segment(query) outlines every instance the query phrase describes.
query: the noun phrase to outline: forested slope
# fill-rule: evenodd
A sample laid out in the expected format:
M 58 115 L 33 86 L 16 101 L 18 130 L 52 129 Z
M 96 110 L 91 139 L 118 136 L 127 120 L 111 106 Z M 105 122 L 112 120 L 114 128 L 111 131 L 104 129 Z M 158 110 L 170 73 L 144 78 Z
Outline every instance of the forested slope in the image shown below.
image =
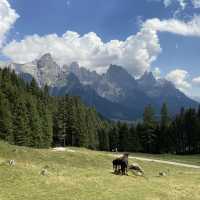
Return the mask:
M 63 136 L 65 139 L 65 143 L 68 145 L 83 146 L 93 148 L 95 149 L 99 147 L 99 136 L 101 128 L 105 127 L 105 122 L 100 118 L 94 109 L 86 107 L 80 100 L 78 97 L 71 97 L 67 96 L 54 98 L 49 96 L 48 89 L 46 86 L 42 89 L 38 87 L 34 79 L 29 83 L 25 81 L 7 68 L 0 70 L 0 139 L 6 140 L 13 144 L 33 147 L 44 148 L 51 146 L 57 142 L 61 145 Z

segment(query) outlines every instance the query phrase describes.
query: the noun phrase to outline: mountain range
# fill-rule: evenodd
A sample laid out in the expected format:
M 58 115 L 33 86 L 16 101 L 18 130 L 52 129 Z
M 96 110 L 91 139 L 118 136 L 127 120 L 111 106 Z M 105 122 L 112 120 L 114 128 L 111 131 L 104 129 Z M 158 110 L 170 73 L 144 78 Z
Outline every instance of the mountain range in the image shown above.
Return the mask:
M 95 108 L 101 115 L 107 118 L 117 120 L 133 120 L 141 118 L 145 106 L 151 104 L 154 108 L 157 115 L 159 116 L 159 112 L 163 103 L 166 102 L 168 106 L 171 115 L 178 113 L 181 107 L 197 107 L 198 103 L 188 97 L 182 92 L 175 87 L 172 83 L 164 79 L 156 79 L 151 72 L 146 72 L 138 79 L 136 79 L 126 71 L 122 66 L 110 65 L 106 73 L 102 74 L 99 74 L 94 71 L 90 71 L 83 67 L 80 67 L 78 63 L 74 62 L 68 65 L 59 66 L 52 57 L 51 54 L 47 53 L 40 58 L 29 63 L 23 64 L 10 63 L 6 66 L 14 70 L 23 77 L 26 81 L 30 81 L 33 77 L 37 82 L 40 87 L 47 85 L 49 86 L 51 95 L 58 96 L 62 96 L 67 94 L 75 96 L 80 96 L 84 103 Z

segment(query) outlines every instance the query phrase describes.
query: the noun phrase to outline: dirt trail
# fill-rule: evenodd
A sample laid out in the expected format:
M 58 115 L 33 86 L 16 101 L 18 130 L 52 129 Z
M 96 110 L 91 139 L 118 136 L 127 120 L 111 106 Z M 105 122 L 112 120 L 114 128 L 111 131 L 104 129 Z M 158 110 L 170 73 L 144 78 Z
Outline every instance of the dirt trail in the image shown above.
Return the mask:
M 134 159 L 143 161 L 152 162 L 167 164 L 172 165 L 183 167 L 198 169 L 200 169 L 200 166 L 191 164 L 181 163 L 173 161 L 168 161 L 155 159 L 147 158 L 139 157 L 129 156 L 130 159 Z M 120 155 L 114 155 L 116 157 Z

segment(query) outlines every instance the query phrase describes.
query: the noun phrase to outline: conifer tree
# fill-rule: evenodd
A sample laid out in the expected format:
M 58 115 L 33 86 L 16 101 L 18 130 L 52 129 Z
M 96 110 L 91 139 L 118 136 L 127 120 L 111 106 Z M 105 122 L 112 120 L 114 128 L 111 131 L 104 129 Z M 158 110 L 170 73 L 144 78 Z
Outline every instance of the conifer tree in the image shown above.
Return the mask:
M 15 144 L 23 146 L 30 146 L 30 139 L 31 135 L 30 132 L 29 121 L 27 113 L 28 113 L 27 108 L 25 104 L 25 101 L 24 96 L 19 96 L 17 100 L 17 102 L 14 109 L 13 118 L 13 130 L 15 142 Z
M 137 152 L 141 151 L 141 146 L 138 134 L 137 133 L 136 129 L 134 125 L 132 125 L 129 130 L 128 143 L 128 151 L 133 152 Z
M 43 126 L 39 113 L 37 109 L 37 104 L 36 100 L 32 97 L 33 98 L 29 98 L 28 101 L 27 105 L 29 121 L 30 133 L 30 146 L 34 147 L 38 147 L 42 146 L 42 136 L 43 132 L 42 127 Z
M 119 135 L 118 128 L 116 124 L 112 124 L 110 125 L 109 136 L 109 142 L 110 150 L 114 150 L 114 151 L 119 149 Z
M 157 127 L 157 144 L 158 142 L 157 147 L 159 146 L 159 153 L 163 152 L 167 152 L 167 154 L 170 150 L 171 140 L 169 131 L 170 119 L 168 112 L 167 104 L 165 103 L 163 103 L 161 110 L 161 116 L 160 127 L 161 128 Z
M 128 138 L 129 132 L 128 125 L 125 123 L 118 123 L 119 135 L 119 151 L 125 151 L 129 150 L 127 149 L 128 145 Z
M 160 122 L 161 126 L 162 127 L 167 128 L 168 127 L 170 123 L 170 119 L 168 111 L 167 104 L 165 103 L 163 103 L 161 110 L 161 124 Z
M 141 134 L 143 142 L 142 140 L 142 142 L 144 146 L 143 147 L 145 151 L 149 153 L 153 153 L 154 150 L 155 152 L 156 137 L 157 136 L 155 131 L 156 125 L 155 117 L 154 115 L 154 111 L 151 105 L 147 105 L 149 106 L 145 107 L 143 118 L 144 125 L 144 129 L 142 133 Z
M 109 145 L 109 135 L 106 129 L 104 127 L 103 129 L 99 129 L 98 131 L 99 137 L 99 149 L 103 151 L 108 151 L 110 150 Z
M 6 99 L 4 94 L 3 94 L 0 89 L 0 137 L 1 139 L 9 141 L 11 143 L 15 142 L 13 140 L 13 132 L 12 128 L 13 124 L 12 123 L 12 119 L 10 107 L 8 100 Z

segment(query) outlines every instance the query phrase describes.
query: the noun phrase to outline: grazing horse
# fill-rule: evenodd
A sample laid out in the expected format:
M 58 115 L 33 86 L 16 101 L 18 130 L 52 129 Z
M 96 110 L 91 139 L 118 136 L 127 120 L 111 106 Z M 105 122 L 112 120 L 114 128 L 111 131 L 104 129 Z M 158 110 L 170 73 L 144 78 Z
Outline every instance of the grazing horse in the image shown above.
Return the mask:
M 121 169 L 121 158 L 116 158 L 118 159 L 115 159 L 111 162 L 113 163 L 113 167 L 114 173 L 120 173 Z
M 121 157 L 114 159 L 112 163 L 113 163 L 113 167 L 114 173 L 118 174 L 119 173 L 121 172 L 123 176 L 124 175 L 127 174 L 128 170 L 128 155 L 127 153 L 125 154 Z

